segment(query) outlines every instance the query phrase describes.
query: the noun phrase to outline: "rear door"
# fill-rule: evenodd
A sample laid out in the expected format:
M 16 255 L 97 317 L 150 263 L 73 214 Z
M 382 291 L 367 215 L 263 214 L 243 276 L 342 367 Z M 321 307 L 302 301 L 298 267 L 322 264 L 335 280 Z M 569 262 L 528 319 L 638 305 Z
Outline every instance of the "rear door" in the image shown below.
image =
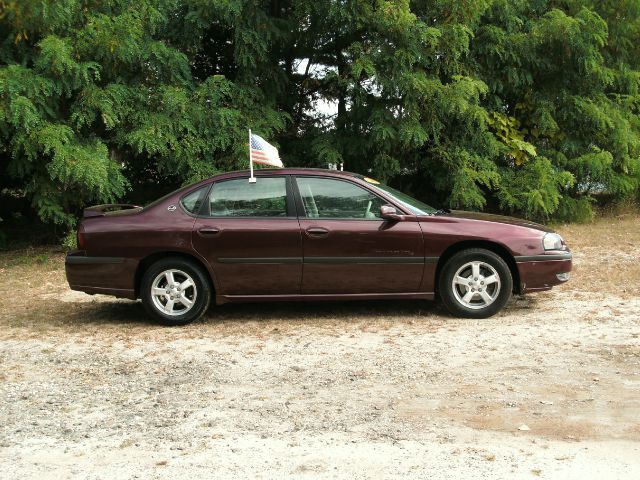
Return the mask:
M 304 262 L 302 288 L 302 294 L 322 294 L 409 293 L 418 292 L 424 268 L 424 244 L 421 228 L 413 216 L 407 221 L 391 222 L 380 219 L 380 206 L 390 203 L 364 187 L 346 179 L 306 176 L 297 176 L 296 180 L 302 237 Z
M 285 174 L 271 177 L 259 176 L 255 183 L 248 183 L 248 177 L 226 179 L 213 184 L 202 210 L 194 225 L 193 242 L 194 248 L 212 264 L 220 295 L 244 295 L 299 294 L 302 274 L 302 247 L 300 230 L 291 192 L 291 178 Z

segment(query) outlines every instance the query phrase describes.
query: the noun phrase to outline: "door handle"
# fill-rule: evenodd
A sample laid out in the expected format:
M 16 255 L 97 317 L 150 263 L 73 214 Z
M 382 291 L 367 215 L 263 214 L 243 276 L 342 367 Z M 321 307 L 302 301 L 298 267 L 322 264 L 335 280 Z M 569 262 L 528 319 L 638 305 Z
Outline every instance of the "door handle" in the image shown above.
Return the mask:
M 328 235 L 329 234 L 329 230 L 325 228 L 321 227 L 310 227 L 306 229 L 306 232 L 309 237 L 323 237 Z
M 220 229 L 213 227 L 205 227 L 207 228 L 202 228 L 197 230 L 198 235 L 202 236 L 203 237 L 214 236 L 220 233 Z

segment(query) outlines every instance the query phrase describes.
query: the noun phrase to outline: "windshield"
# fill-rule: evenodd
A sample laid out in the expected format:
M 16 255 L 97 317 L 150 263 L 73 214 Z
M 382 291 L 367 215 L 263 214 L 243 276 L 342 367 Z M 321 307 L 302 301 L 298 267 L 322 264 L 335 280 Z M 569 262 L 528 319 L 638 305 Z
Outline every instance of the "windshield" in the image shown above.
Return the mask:
M 393 198 L 398 203 L 402 206 L 407 208 L 410 212 L 416 215 L 431 215 L 437 213 L 436 209 L 400 191 L 371 179 L 364 179 L 373 186 L 373 187 L 382 191 Z

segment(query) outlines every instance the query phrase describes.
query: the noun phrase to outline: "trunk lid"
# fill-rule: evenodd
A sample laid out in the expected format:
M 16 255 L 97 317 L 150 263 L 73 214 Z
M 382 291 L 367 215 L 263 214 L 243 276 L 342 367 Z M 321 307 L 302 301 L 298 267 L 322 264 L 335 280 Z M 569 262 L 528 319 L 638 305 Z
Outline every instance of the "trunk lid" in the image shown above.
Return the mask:
M 85 208 L 83 211 L 83 218 L 89 218 L 107 216 L 114 216 L 135 214 L 142 210 L 142 206 L 127 204 L 103 204 Z

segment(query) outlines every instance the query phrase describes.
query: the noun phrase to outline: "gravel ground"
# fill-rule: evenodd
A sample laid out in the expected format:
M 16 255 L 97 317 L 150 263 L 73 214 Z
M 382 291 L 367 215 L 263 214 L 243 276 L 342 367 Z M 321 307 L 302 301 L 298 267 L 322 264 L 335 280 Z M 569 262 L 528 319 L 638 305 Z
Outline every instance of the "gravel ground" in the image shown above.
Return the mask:
M 640 254 L 635 235 L 639 218 L 617 221 L 620 235 L 612 254 L 616 269 L 599 268 L 615 288 L 595 289 L 597 238 L 576 243 L 576 275 L 571 283 L 554 291 L 513 299 L 504 313 L 485 321 L 452 319 L 438 304 L 423 302 L 379 302 L 230 305 L 212 308 L 205 320 L 185 328 L 162 328 L 146 322 L 139 303 L 72 292 L 65 285 L 62 256 L 45 251 L 3 257 L 0 272 L 15 281 L 0 288 L 0 477 L 9 479 L 200 478 L 547 478 L 576 479 L 640 478 L 640 300 L 636 284 Z M 576 239 L 590 230 L 570 227 L 567 235 Z

